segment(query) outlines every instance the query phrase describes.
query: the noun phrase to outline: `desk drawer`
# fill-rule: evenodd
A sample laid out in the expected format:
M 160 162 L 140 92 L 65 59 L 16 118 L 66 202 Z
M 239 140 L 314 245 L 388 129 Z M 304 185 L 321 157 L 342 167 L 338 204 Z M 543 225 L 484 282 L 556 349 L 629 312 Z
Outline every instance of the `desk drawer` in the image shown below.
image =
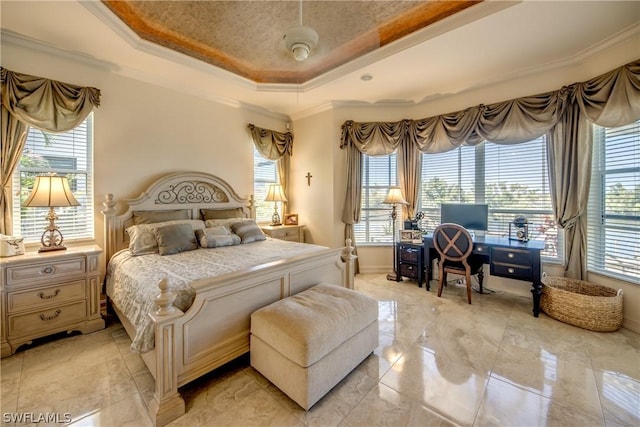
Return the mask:
M 403 264 L 401 263 L 399 268 L 401 277 L 402 276 L 417 279 L 419 278 L 419 269 L 417 265 L 413 264 Z
M 474 254 L 489 255 L 490 251 L 490 247 L 485 244 L 477 243 L 474 245 L 473 252 Z
M 490 274 L 494 276 L 506 277 L 518 280 L 533 281 L 533 272 L 531 266 L 516 265 L 512 264 L 504 263 L 497 263 L 492 260 L 490 267 Z
M 530 266 L 532 262 L 532 255 L 530 251 L 525 251 L 516 249 L 502 248 L 491 248 L 491 259 L 492 263 L 496 263 L 511 264 L 517 266 Z

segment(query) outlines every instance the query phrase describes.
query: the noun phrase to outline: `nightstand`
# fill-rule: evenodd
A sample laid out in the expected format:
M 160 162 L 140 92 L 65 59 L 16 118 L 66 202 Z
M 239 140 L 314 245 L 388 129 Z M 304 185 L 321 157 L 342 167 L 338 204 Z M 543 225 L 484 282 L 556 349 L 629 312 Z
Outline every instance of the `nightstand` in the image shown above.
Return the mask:
M 431 289 L 430 288 L 429 282 L 426 278 L 426 270 L 424 262 L 424 244 L 399 243 L 397 246 L 397 263 L 398 275 L 410 278 L 418 281 L 419 287 L 422 287 L 422 282 L 425 281 L 427 290 Z
M 299 242 L 304 243 L 304 225 L 285 225 L 273 226 L 269 225 L 267 226 L 261 226 L 262 231 L 267 235 L 273 238 L 283 240 Z
M 64 331 L 79 331 L 85 334 L 102 329 L 106 326 L 100 314 L 100 295 L 101 287 L 99 261 L 102 250 L 99 246 L 92 245 L 51 252 L 28 252 L 19 256 L 0 258 L 0 289 L 1 357 L 12 355 L 22 344 L 30 344 L 33 339 Z

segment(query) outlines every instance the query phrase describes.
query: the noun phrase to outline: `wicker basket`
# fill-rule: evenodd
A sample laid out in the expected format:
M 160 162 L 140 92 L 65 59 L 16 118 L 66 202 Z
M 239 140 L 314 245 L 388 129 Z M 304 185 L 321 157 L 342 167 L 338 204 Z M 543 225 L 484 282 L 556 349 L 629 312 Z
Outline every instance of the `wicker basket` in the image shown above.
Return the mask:
M 608 287 L 584 281 L 560 277 L 543 276 L 542 282 L 541 309 L 551 317 L 557 320 L 592 331 L 607 332 L 619 329 L 623 319 L 623 293 L 621 289 L 617 291 Z

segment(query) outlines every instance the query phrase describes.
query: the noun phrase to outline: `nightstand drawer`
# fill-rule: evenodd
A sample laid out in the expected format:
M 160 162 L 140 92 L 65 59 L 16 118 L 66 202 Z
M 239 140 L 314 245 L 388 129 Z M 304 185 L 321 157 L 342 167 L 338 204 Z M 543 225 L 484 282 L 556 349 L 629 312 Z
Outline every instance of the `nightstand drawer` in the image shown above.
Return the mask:
M 35 264 L 11 266 L 6 269 L 7 286 L 25 284 L 29 285 L 41 280 L 50 283 L 57 280 L 75 276 L 81 276 L 85 274 L 86 268 L 86 257 L 79 257 Z
M 86 280 L 82 279 L 53 286 L 49 286 L 45 288 L 35 289 L 24 291 L 9 292 L 7 295 L 7 307 L 8 313 L 14 313 L 20 311 L 31 310 L 52 305 L 57 306 L 66 302 L 85 298 Z
M 284 229 L 273 230 L 271 233 L 271 237 L 278 239 L 284 240 L 299 241 L 299 228 L 282 228 Z
M 419 269 L 417 265 L 411 264 L 405 264 L 401 263 L 400 266 L 400 275 L 414 279 L 418 279 L 419 277 Z
M 8 337 L 24 336 L 61 328 L 65 325 L 84 320 L 86 317 L 86 301 L 81 301 L 77 302 L 21 315 L 8 316 Z
M 418 262 L 420 255 L 421 257 L 421 252 L 420 248 L 406 247 L 400 246 L 399 256 L 401 261 Z

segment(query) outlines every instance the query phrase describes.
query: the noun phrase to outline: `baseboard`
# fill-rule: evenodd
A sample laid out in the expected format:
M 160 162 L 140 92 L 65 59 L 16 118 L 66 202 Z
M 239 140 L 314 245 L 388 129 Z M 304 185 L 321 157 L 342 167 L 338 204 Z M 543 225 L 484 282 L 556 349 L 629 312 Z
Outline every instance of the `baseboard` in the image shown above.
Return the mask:
M 636 333 L 640 333 L 640 323 L 633 320 L 624 318 L 623 321 L 622 327 Z
M 389 273 L 391 270 L 390 266 L 369 266 L 365 267 L 361 267 L 360 269 L 360 273 L 365 274 L 374 274 L 385 273 Z

